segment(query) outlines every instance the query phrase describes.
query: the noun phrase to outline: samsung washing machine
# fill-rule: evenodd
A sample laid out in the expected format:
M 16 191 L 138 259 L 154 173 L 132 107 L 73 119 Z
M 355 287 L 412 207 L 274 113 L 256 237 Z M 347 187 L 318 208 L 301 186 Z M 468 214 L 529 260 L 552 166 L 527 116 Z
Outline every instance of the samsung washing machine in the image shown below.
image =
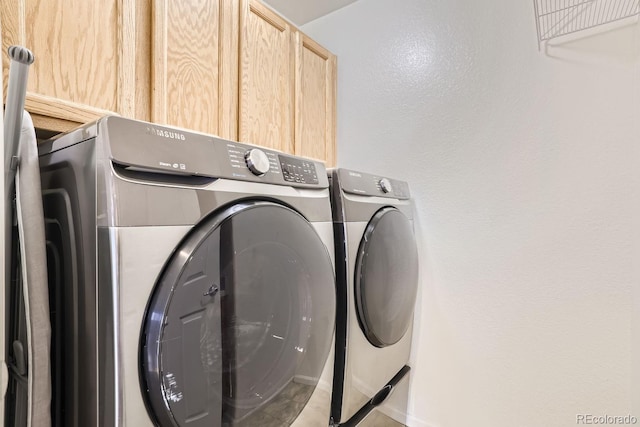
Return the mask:
M 327 175 L 321 163 L 214 137 L 116 117 L 106 117 L 41 145 L 40 158 L 47 240 L 52 327 L 53 425 L 68 427 L 111 426 L 143 427 L 284 426 L 327 426 L 329 421 L 335 310 L 335 281 L 333 267 L 333 231 Z
M 412 203 L 407 183 L 381 176 L 343 169 L 337 169 L 330 172 L 335 231 L 336 253 L 337 311 L 335 361 L 332 403 L 332 424 L 344 426 L 366 425 L 373 426 L 396 426 L 405 424 L 409 381 L 409 361 L 414 309 L 418 284 L 418 256 L 413 227 Z

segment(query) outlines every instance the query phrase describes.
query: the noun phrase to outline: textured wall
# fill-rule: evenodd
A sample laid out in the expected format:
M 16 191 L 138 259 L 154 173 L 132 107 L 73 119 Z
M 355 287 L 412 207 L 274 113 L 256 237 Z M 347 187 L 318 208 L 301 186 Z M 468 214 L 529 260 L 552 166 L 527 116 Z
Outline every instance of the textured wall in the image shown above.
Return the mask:
M 422 287 L 417 312 L 410 414 L 413 426 L 454 427 L 562 427 L 576 425 L 576 413 L 640 416 L 637 400 L 637 371 L 632 368 L 632 308 L 640 273 L 634 264 L 640 264 L 640 25 L 628 22 L 607 33 L 596 32 L 537 51 L 532 2 L 507 0 L 465 1 L 361 0 L 304 26 L 303 30 L 338 55 L 338 165 L 367 170 L 409 180 L 416 201 L 422 266 Z

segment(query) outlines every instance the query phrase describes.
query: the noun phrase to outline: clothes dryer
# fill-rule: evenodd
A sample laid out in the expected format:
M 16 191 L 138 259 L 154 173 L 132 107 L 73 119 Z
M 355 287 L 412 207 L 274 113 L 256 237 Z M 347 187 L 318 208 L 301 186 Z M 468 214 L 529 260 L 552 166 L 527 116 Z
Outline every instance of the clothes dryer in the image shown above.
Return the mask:
M 353 426 L 357 425 L 394 426 L 405 424 L 409 377 L 409 361 L 414 309 L 418 284 L 418 254 L 413 228 L 413 214 L 408 183 L 378 175 L 337 168 L 330 173 L 336 244 L 337 306 L 336 355 L 332 402 L 332 422 L 336 425 Z
M 327 176 L 322 163 L 207 135 L 116 117 L 106 117 L 43 144 L 39 147 L 47 240 L 51 298 L 54 425 L 67 427 L 114 426 L 210 427 L 215 426 L 324 426 L 328 425 L 335 310 L 332 221 Z

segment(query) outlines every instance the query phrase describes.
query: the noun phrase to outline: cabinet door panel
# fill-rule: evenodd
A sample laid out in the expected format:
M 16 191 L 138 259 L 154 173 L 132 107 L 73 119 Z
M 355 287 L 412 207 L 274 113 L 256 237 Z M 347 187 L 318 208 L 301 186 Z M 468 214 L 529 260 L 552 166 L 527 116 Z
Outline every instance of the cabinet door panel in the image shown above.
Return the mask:
M 30 69 L 25 108 L 32 113 L 36 127 L 53 131 L 64 131 L 107 114 L 117 113 L 127 117 L 144 117 L 145 104 L 137 105 L 135 96 L 139 46 L 136 37 L 136 9 L 147 4 L 148 0 L 14 0 L 0 2 L 0 12 L 2 16 L 3 52 L 10 44 L 20 44 L 32 50 L 36 59 Z M 9 61 L 7 55 L 3 55 L 3 85 L 7 82 Z
M 36 60 L 30 70 L 28 87 L 30 92 L 87 105 L 106 110 L 117 111 L 118 67 L 118 24 L 116 0 L 89 0 L 85 1 L 65 0 L 16 0 L 2 3 L 3 20 L 11 23 L 5 30 L 5 44 L 22 44 L 34 52 Z
M 295 154 L 308 157 L 324 160 L 328 166 L 333 166 L 335 162 L 335 77 L 336 61 L 335 56 L 302 33 L 297 34 L 296 70 Z
M 257 2 L 245 0 L 241 3 L 240 23 L 241 33 L 240 41 L 239 92 L 239 140 L 253 143 L 293 153 L 293 84 L 293 44 L 291 29 L 288 23 L 265 6 Z
M 183 2 L 179 1 L 157 0 L 154 5 L 155 34 L 154 45 L 154 84 L 153 121 L 216 134 L 218 133 L 218 93 L 219 17 L 219 2 L 207 0 Z

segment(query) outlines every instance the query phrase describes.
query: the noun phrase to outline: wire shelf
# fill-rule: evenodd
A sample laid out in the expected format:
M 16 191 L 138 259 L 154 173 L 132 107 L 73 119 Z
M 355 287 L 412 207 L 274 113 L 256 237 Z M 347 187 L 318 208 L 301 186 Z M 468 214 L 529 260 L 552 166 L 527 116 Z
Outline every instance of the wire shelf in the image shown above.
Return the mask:
M 539 44 L 546 40 L 605 24 L 640 14 L 640 0 L 534 0 L 538 38 Z

